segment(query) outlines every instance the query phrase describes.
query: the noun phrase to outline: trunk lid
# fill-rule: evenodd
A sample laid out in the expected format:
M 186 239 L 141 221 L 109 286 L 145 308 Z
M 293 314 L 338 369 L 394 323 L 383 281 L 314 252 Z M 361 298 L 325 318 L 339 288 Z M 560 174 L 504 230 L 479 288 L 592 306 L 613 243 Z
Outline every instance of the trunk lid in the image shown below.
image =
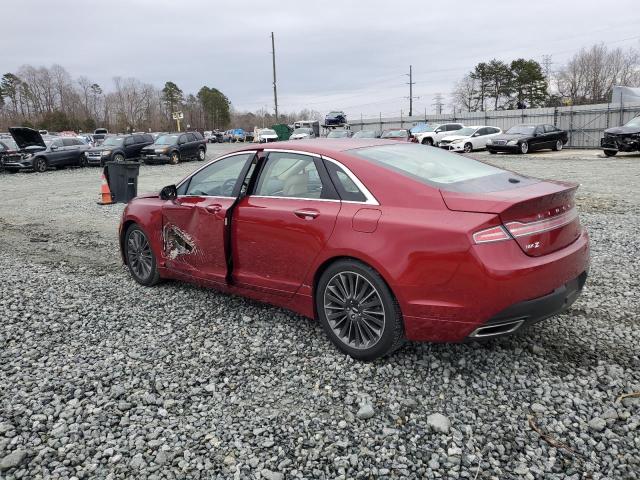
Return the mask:
M 554 252 L 574 242 L 580 236 L 581 228 L 575 204 L 575 194 L 578 184 L 550 181 L 542 181 L 516 175 L 505 174 L 508 178 L 501 179 L 510 183 L 513 187 L 496 190 L 490 185 L 500 181 L 498 177 L 488 180 L 485 190 L 479 183 L 472 188 L 459 188 L 455 191 L 441 189 L 441 194 L 446 205 L 450 210 L 483 213 L 497 214 L 503 226 L 527 256 L 537 257 Z
M 9 131 L 14 140 L 19 148 L 23 150 L 29 147 L 41 147 L 42 149 L 46 149 L 46 145 L 39 131 L 25 127 L 10 127 Z

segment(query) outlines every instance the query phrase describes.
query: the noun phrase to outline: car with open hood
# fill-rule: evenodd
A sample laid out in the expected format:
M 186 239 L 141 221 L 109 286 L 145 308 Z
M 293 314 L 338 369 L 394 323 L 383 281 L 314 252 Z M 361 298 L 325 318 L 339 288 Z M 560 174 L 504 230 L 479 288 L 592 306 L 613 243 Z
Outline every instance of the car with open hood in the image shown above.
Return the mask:
M 494 138 L 502 133 L 502 130 L 496 127 L 486 126 L 467 126 L 455 131 L 453 135 L 448 135 L 442 138 L 439 143 L 439 147 L 449 151 L 469 153 L 475 150 L 481 150 L 486 148 L 487 141 L 491 138 Z
M 620 127 L 609 128 L 604 131 L 604 136 L 601 140 L 601 146 L 606 156 L 613 156 L 620 152 L 635 152 L 640 151 L 640 116 L 637 116 L 624 125 Z
M 254 142 L 261 143 L 266 143 L 278 141 L 278 135 L 276 131 L 270 128 L 262 128 L 256 130 L 254 134 Z
M 128 202 L 118 227 L 122 257 L 135 281 L 149 287 L 167 278 L 187 281 L 283 307 L 319 321 L 330 339 L 342 351 L 360 360 L 371 360 L 397 350 L 406 341 L 460 342 L 509 335 L 568 309 L 581 293 L 590 263 L 588 235 L 580 221 L 574 200 L 578 184 L 532 178 L 442 150 L 417 144 L 376 139 L 324 139 L 255 144 L 226 154 L 201 166 L 177 183 Z M 568 333 L 572 322 L 560 330 Z
M 167 163 L 175 165 L 181 162 L 192 160 L 204 161 L 206 157 L 207 141 L 200 133 L 196 131 L 190 132 L 181 132 L 162 135 L 156 139 L 154 143 L 145 147 L 141 151 L 141 159 L 147 164 Z
M 11 136 L 2 136 L 0 139 L 0 169 L 2 169 L 5 161 L 11 161 L 15 159 L 19 159 L 21 154 L 17 145 Z
M 95 165 L 104 166 L 106 162 L 111 161 L 121 162 L 127 160 L 138 160 L 141 154 L 141 150 L 145 147 L 154 143 L 153 135 L 146 133 L 135 133 L 137 134 L 117 135 L 107 136 L 101 144 L 87 151 L 86 157 L 88 165 Z
M 75 137 L 53 137 L 44 139 L 39 131 L 25 127 L 10 127 L 9 131 L 19 150 L 20 155 L 16 155 L 4 160 L 4 168 L 8 171 L 33 170 L 39 172 L 44 172 L 51 167 L 59 168 L 69 166 L 77 166 L 82 167 L 86 166 L 85 152 L 91 147 Z
M 510 128 L 505 132 L 489 139 L 487 142 L 487 150 L 492 154 L 499 152 L 525 154 L 532 151 L 547 149 L 551 149 L 555 151 L 562 150 L 563 146 L 568 142 L 568 136 L 567 132 L 552 125 L 548 124 L 519 124 Z

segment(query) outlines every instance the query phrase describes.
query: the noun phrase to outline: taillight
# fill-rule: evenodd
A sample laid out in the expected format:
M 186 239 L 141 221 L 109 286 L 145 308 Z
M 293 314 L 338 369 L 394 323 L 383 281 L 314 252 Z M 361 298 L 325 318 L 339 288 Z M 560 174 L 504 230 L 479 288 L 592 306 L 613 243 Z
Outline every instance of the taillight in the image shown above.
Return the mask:
M 515 221 L 506 223 L 505 226 L 514 238 L 538 234 L 564 226 L 574 221 L 578 216 L 577 209 L 571 209 L 571 210 L 563 214 L 554 217 L 528 223 L 524 223 Z
M 511 239 L 511 238 L 504 228 L 503 226 L 496 226 L 477 232 L 473 234 L 473 239 L 476 244 L 495 242 L 507 240 Z

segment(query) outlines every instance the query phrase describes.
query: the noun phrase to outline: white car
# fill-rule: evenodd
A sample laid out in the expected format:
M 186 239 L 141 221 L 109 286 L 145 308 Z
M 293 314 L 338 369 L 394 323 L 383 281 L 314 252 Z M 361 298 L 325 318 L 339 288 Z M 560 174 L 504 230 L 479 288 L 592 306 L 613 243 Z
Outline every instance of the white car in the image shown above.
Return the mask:
M 296 128 L 292 133 L 290 137 L 290 140 L 297 140 L 315 138 L 315 134 L 313 129 L 311 128 L 301 127 L 303 128 Z
M 266 143 L 278 141 L 278 136 L 275 130 L 267 128 L 263 128 L 261 129 L 257 129 L 254 133 L 254 142 L 261 143 Z
M 502 130 L 496 127 L 484 126 L 468 126 L 457 131 L 452 135 L 448 135 L 442 138 L 439 143 L 439 147 L 452 151 L 469 153 L 475 150 L 485 149 L 489 139 L 501 134 Z
M 425 145 L 436 146 L 438 145 L 441 139 L 448 135 L 451 135 L 458 130 L 462 129 L 464 125 L 460 123 L 448 123 L 444 124 L 433 124 L 427 125 L 425 131 L 415 134 L 414 136 L 417 140 L 417 142 Z

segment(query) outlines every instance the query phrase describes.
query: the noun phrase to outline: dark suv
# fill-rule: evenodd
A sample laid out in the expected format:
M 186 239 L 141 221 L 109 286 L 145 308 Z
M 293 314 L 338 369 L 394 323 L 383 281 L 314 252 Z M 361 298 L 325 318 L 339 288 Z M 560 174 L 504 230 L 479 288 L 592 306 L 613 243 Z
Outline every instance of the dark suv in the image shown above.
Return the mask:
M 90 165 L 97 165 L 104 166 L 105 162 L 112 161 L 122 161 L 130 159 L 138 159 L 143 148 L 149 145 L 153 144 L 153 137 L 149 134 L 129 134 L 125 135 L 120 135 L 108 136 L 101 145 L 90 149 L 86 154 L 87 163 Z
M 205 160 L 206 154 L 207 142 L 199 132 L 195 131 L 191 132 L 175 133 L 162 135 L 157 138 L 154 144 L 143 148 L 141 152 L 141 157 L 144 162 L 148 164 L 153 163 L 169 163 L 174 165 L 180 162 L 195 159 L 201 161 Z
M 10 158 L 5 158 L 3 164 L 5 169 L 10 172 L 28 169 L 32 169 L 38 172 L 44 172 L 50 167 L 79 166 L 86 166 L 85 153 L 90 147 L 75 137 L 52 137 L 44 140 L 39 131 L 24 127 L 13 127 L 9 130 L 19 150 L 19 155 L 14 154 Z

